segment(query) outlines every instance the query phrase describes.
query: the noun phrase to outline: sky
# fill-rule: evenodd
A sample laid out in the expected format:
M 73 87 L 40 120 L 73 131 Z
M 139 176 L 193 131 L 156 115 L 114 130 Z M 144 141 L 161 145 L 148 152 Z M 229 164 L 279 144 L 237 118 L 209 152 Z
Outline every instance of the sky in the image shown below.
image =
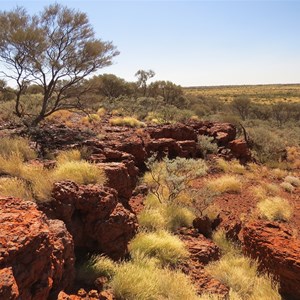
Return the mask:
M 150 69 L 154 70 L 156 74 L 153 80 L 168 80 L 183 86 L 237 85 L 248 84 L 300 83 L 300 1 L 290 1 L 286 0 L 278 1 L 249 1 L 196 1 L 173 1 L 169 0 L 161 1 L 156 0 L 150 1 L 107 1 L 97 0 L 67 1 L 62 0 L 56 2 L 86 13 L 95 31 L 97 37 L 105 41 L 112 41 L 120 52 L 119 56 L 115 57 L 112 66 L 101 69 L 99 73 L 112 73 L 129 81 L 136 81 L 134 74 L 140 69 L 146 70 Z M 26 8 L 29 13 L 36 13 L 55 1 L 40 0 L 32 1 L 0 0 L 0 10 L 11 10 L 18 5 Z

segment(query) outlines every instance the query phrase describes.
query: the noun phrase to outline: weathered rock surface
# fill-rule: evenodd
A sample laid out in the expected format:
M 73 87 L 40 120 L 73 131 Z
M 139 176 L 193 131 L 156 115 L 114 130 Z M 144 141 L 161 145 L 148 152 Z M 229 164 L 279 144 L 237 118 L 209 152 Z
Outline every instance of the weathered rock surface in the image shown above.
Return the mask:
M 51 218 L 59 219 L 65 222 L 68 229 L 74 238 L 75 246 L 85 248 L 90 251 L 95 251 L 102 252 L 116 259 L 124 256 L 127 252 L 127 246 L 128 242 L 134 235 L 137 229 L 137 221 L 135 215 L 125 208 L 122 204 L 118 202 L 117 193 L 114 189 L 97 185 L 80 186 L 69 181 L 55 183 L 52 196 L 54 200 L 42 208 L 47 214 Z
M 275 276 L 275 278 L 279 280 L 281 286 L 280 291 L 288 300 L 300 299 L 300 241 L 292 235 L 291 231 L 287 229 L 284 225 L 274 222 L 268 222 L 258 221 L 246 225 L 243 229 L 243 249 L 245 253 L 249 255 L 254 259 L 258 259 L 262 268 Z
M 55 296 L 60 290 L 70 288 L 74 277 L 74 251 L 72 238 L 62 222 L 58 220 L 49 221 L 43 213 L 38 210 L 36 204 L 16 198 L 6 197 L 0 199 L 0 222 L 1 226 L 0 237 L 0 299 L 47 299 Z
M 237 139 L 233 140 L 228 143 L 228 147 L 231 151 L 233 156 L 238 159 L 243 160 L 241 161 L 246 162 L 250 160 L 251 158 L 251 154 L 248 146 L 245 140 L 240 139 Z
M 218 260 L 220 257 L 220 251 L 216 244 L 206 238 L 195 229 L 180 229 L 177 233 L 180 238 L 185 244 L 190 254 L 189 259 L 181 264 L 181 268 L 183 272 L 187 274 L 191 279 L 195 286 L 199 294 L 206 293 L 219 294 L 221 298 L 227 299 L 229 292 L 229 288 L 227 287 L 217 280 L 213 278 L 205 271 L 204 266 L 212 261 Z

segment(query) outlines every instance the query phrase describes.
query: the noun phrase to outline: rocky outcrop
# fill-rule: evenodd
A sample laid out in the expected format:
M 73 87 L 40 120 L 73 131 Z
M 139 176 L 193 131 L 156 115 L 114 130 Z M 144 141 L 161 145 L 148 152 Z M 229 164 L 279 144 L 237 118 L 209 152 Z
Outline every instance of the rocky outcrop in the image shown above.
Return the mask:
M 108 179 L 106 185 L 117 190 L 119 198 L 128 199 L 132 196 L 132 193 L 137 183 L 138 177 L 139 172 L 133 161 L 126 161 L 125 163 L 123 162 L 99 163 L 98 164 L 105 172 Z
M 206 238 L 195 229 L 183 228 L 178 230 L 177 234 L 184 243 L 190 254 L 188 260 L 184 261 L 180 266 L 183 272 L 187 274 L 191 279 L 195 286 L 199 294 L 206 293 L 216 294 L 220 295 L 220 299 L 227 299 L 229 293 L 229 289 L 219 281 L 213 278 L 205 271 L 204 266 L 210 262 L 220 259 L 220 250 L 215 243 L 210 240 Z
M 135 215 L 125 208 L 122 204 L 118 202 L 117 193 L 114 189 L 97 185 L 80 186 L 69 181 L 55 183 L 52 195 L 55 200 L 43 206 L 42 208 L 50 218 L 60 219 L 65 222 L 68 229 L 74 238 L 75 247 L 84 248 L 92 252 L 102 252 L 113 258 L 117 259 L 126 255 L 128 242 L 135 234 L 137 227 L 137 221 Z
M 293 300 L 300 299 L 300 242 L 283 224 L 272 222 L 257 221 L 246 225 L 242 230 L 243 240 L 243 248 L 244 252 L 260 262 L 260 266 L 275 276 L 275 277 L 280 283 L 280 291 L 285 298 Z
M 251 154 L 248 146 L 245 140 L 240 139 L 237 139 L 233 140 L 228 143 L 228 147 L 231 151 L 233 156 L 238 159 L 243 160 L 241 161 L 246 162 L 250 160 L 251 158 Z
M 0 299 L 47 299 L 56 296 L 60 290 L 70 288 L 74 277 L 74 251 L 72 238 L 61 221 L 57 220 L 49 221 L 43 213 L 38 210 L 36 204 L 16 198 L 7 197 L 5 198 L 0 198 L 0 222 L 1 226 L 0 235 Z

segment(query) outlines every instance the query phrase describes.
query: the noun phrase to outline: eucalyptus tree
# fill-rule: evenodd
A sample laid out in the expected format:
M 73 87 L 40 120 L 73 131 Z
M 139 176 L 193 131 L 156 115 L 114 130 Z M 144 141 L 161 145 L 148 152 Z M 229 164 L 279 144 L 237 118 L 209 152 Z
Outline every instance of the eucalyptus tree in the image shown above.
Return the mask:
M 29 15 L 24 8 L 18 7 L 11 11 L 0 11 L 0 59 L 5 67 L 1 72 L 4 77 L 16 83 L 16 91 L 15 114 L 23 120 L 26 125 L 35 126 L 42 120 L 57 110 L 73 108 L 81 108 L 84 104 L 81 97 L 88 87 L 82 83 L 86 77 L 101 68 L 111 65 L 113 57 L 119 54 L 112 42 L 105 42 L 97 38 L 86 14 L 58 4 L 46 6 L 40 14 Z M 33 84 L 42 87 L 43 97 L 39 102 L 34 113 L 26 109 L 26 102 L 29 97 L 23 97 L 28 86 Z

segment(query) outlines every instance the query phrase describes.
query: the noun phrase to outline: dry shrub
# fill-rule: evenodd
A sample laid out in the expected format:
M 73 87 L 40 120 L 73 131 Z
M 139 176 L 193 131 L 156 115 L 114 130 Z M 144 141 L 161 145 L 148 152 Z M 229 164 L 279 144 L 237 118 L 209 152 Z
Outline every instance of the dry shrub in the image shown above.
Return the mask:
M 180 300 L 186 299 L 189 300 L 201 300 L 202 298 L 198 297 L 194 287 L 187 276 L 180 272 L 167 269 L 163 269 L 158 266 L 155 260 L 140 255 L 134 259 L 134 260 L 120 265 L 111 283 L 114 293 L 118 299 L 135 300 L 161 300 L 165 299 Z
M 157 258 L 162 265 L 172 264 L 173 265 L 177 263 L 184 258 L 187 257 L 188 253 L 182 241 L 177 237 L 167 232 L 167 231 L 162 230 L 155 232 L 141 232 L 130 242 L 129 247 L 130 254 L 134 257 L 141 254 L 145 256 Z
M 285 182 L 287 182 L 296 187 L 299 187 L 300 185 L 300 179 L 298 177 L 289 175 L 290 176 L 286 176 L 284 179 Z
M 206 185 L 208 189 L 216 192 L 223 193 L 240 193 L 242 188 L 242 184 L 239 178 L 235 176 L 228 175 L 224 175 L 220 177 L 206 182 Z
M 99 123 L 101 121 L 101 117 L 97 114 L 90 114 L 86 116 L 81 119 L 81 123 L 84 124 L 92 124 Z
M 295 147 L 296 146 L 292 147 L 287 147 L 287 161 L 291 163 L 294 169 L 300 169 L 300 147 Z
M 290 193 L 292 193 L 295 189 L 295 188 L 291 183 L 287 182 L 282 182 L 280 185 L 284 190 Z
M 32 200 L 32 195 L 28 187 L 23 180 L 16 178 L 0 178 L 0 195 L 4 196 L 8 196 L 15 197 L 26 200 Z
M 69 121 L 72 116 L 73 116 L 73 112 L 72 112 L 68 110 L 60 110 L 53 113 L 46 118 L 46 120 L 58 122 L 56 123 L 63 123 Z
M 133 117 L 114 117 L 109 120 L 109 123 L 113 126 L 121 126 L 138 127 L 145 127 L 146 125 L 146 124 L 140 121 Z
M 224 231 L 219 231 L 214 234 L 213 238 L 216 243 L 221 249 L 224 254 L 220 260 L 209 264 L 205 269 L 214 277 L 230 288 L 230 299 L 257 300 L 257 299 L 272 300 L 282 299 L 278 292 L 278 287 L 268 275 L 259 274 L 258 269 L 258 263 L 242 255 L 240 250 L 226 239 Z
M 244 166 L 240 164 L 238 160 L 235 160 L 227 161 L 221 158 L 220 158 L 216 160 L 217 167 L 219 168 L 226 173 L 239 174 L 243 174 L 247 171 L 246 170 Z
M 257 207 L 260 215 L 264 218 L 271 221 L 278 221 L 276 220 L 284 221 L 288 221 L 292 216 L 293 210 L 291 206 L 287 200 L 279 197 L 271 197 L 264 200 L 263 200 L 257 204 Z
M 81 152 L 79 150 L 75 149 L 71 149 L 71 150 L 62 151 L 57 155 L 56 159 L 59 165 L 66 162 L 75 161 L 80 161 L 81 159 Z
M 106 112 L 105 108 L 102 107 L 97 110 L 97 115 L 101 117 L 105 115 L 106 113 Z
M 253 195 L 259 200 L 265 199 L 266 197 L 271 196 L 276 196 L 279 194 L 280 190 L 279 186 L 275 184 L 269 183 L 264 183 L 264 184 L 254 187 L 251 190 Z
M 19 156 L 22 161 L 27 161 L 36 158 L 37 156 L 35 152 L 30 146 L 30 141 L 27 139 L 19 137 L 13 138 L 9 138 L 5 137 L 0 139 L 0 156 L 7 159 L 11 157 L 12 156 L 14 157 Z
M 193 220 L 195 219 L 195 215 L 192 211 L 187 208 L 176 205 L 160 205 L 156 208 L 145 208 L 138 216 L 139 223 L 142 228 L 148 230 L 160 230 L 164 229 L 167 230 L 174 231 L 183 226 L 187 227 L 192 225 Z
M 92 257 L 80 265 L 77 271 L 76 275 L 77 279 L 88 284 L 93 284 L 95 280 L 99 277 L 104 276 L 110 279 L 114 276 L 117 270 L 117 263 L 113 261 L 109 258 L 101 255 L 93 255 Z
M 89 163 L 85 161 L 66 161 L 66 162 L 59 164 L 53 173 L 54 178 L 56 181 L 63 180 L 69 180 L 73 181 L 78 184 L 105 184 L 106 180 L 105 172 L 98 166 L 94 164 Z

